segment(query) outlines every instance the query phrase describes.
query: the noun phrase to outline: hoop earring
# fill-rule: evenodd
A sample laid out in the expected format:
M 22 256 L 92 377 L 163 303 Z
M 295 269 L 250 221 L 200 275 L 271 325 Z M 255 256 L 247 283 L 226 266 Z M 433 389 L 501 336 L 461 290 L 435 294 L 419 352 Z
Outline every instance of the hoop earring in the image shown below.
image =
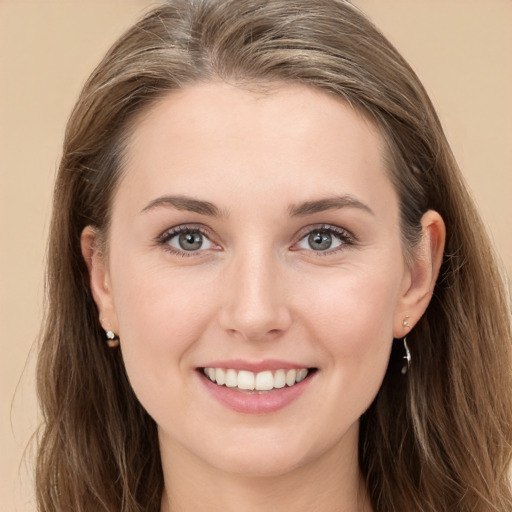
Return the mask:
M 113 331 L 109 330 L 106 333 L 107 340 L 107 344 L 109 348 L 115 348 L 119 346 L 119 338 Z
M 411 366 L 412 357 L 408 346 L 407 343 L 406 337 L 403 337 L 403 342 L 405 354 L 402 358 L 406 361 L 401 370 L 401 372 L 404 376 L 407 373 Z

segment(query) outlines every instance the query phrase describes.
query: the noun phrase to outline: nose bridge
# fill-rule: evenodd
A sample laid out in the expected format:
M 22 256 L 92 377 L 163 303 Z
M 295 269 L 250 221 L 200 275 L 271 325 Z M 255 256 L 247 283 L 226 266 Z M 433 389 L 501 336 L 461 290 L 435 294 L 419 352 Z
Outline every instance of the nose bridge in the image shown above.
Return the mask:
M 233 332 L 238 332 L 243 338 L 257 340 L 263 338 L 269 334 L 276 334 L 285 330 L 289 327 L 291 316 L 286 303 L 283 284 L 284 276 L 277 257 L 272 251 L 263 247 L 256 248 L 254 246 L 234 256 L 230 266 L 229 279 L 223 285 L 225 289 L 223 309 L 221 316 L 223 328 Z

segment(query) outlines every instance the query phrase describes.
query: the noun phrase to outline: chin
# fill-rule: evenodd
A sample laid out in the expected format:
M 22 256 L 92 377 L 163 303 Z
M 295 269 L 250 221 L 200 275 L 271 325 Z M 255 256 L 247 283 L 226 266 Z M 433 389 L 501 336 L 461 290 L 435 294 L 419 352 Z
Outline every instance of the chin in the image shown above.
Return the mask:
M 245 454 L 241 456 L 236 453 L 231 453 L 219 460 L 215 461 L 216 468 L 227 473 L 249 478 L 274 478 L 287 475 L 306 464 L 306 460 L 297 454 L 292 454 L 279 450 L 259 450 L 259 454 L 252 456 Z
M 201 454 L 201 458 L 210 466 L 229 474 L 235 474 L 244 477 L 281 477 L 312 466 L 321 461 L 329 460 L 339 462 L 339 459 L 354 453 L 357 460 L 357 425 L 354 425 L 356 436 L 341 434 L 337 432 L 324 432 L 325 436 L 321 436 L 311 431 L 295 436 L 289 432 L 281 432 L 277 435 L 271 432 L 256 432 L 242 431 L 237 435 L 225 436 L 229 444 L 221 443 L 209 444 L 213 446 L 223 448 L 205 451 Z

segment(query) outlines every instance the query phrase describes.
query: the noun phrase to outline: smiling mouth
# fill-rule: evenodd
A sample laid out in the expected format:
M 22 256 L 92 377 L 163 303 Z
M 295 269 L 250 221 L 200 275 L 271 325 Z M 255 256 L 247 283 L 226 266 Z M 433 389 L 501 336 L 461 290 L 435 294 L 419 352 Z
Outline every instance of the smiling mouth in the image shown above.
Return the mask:
M 256 393 L 260 394 L 287 387 L 292 387 L 306 379 L 316 371 L 316 368 L 285 369 L 280 369 L 273 371 L 268 370 L 255 373 L 251 371 L 219 368 L 201 368 L 202 373 L 212 382 L 220 386 L 224 386 L 241 392 L 250 393 Z

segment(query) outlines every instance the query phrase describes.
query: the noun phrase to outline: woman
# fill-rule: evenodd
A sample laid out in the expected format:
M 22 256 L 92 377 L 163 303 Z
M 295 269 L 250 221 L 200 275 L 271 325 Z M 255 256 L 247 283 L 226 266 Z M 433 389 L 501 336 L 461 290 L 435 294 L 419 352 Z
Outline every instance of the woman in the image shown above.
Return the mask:
M 512 422 L 509 303 L 482 224 L 467 193 L 431 103 L 414 73 L 374 26 L 346 1 L 174 0 L 150 13 L 115 44 L 86 84 L 69 122 L 55 194 L 48 269 L 48 310 L 39 361 L 39 393 L 45 420 L 36 468 L 39 510 L 128 511 L 242 510 L 405 511 L 505 511 L 512 506 L 508 476 Z

